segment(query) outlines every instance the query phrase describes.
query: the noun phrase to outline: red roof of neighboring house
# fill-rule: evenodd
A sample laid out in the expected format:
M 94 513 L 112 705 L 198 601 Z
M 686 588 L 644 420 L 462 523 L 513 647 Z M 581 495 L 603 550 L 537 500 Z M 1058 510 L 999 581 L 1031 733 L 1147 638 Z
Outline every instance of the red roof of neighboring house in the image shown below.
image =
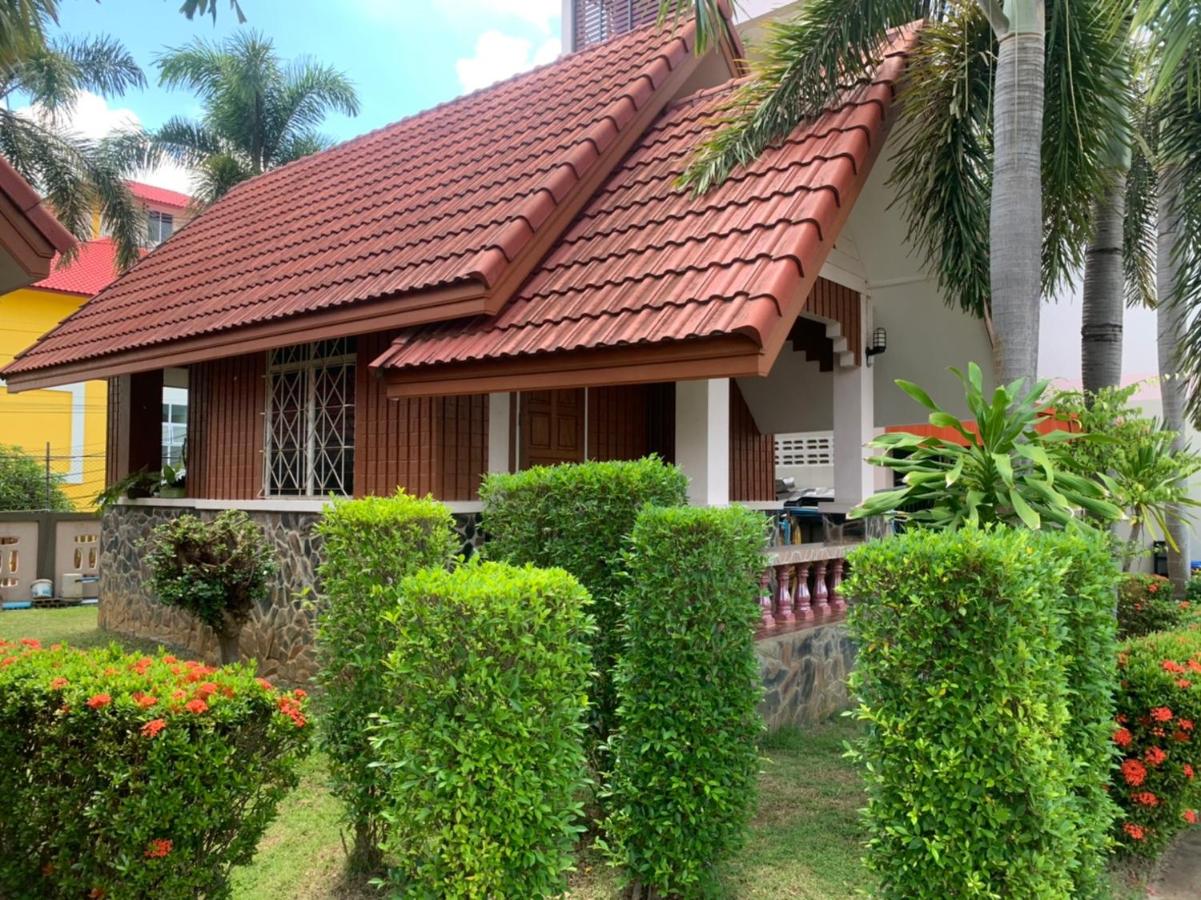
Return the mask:
M 188 208 L 192 198 L 186 194 L 130 180 L 127 185 L 134 196 L 146 202 L 161 206 L 172 207 L 182 210 Z
M 789 139 L 735 173 L 722 185 L 697 199 L 675 184 L 701 138 L 710 131 L 733 84 L 688 98 L 666 111 L 604 186 L 513 301 L 495 317 L 443 323 L 406 331 L 372 364 L 388 371 L 393 395 L 475 392 L 486 377 L 489 391 L 648 379 L 657 357 L 648 352 L 629 361 L 642 371 L 619 374 L 613 367 L 587 372 L 546 359 L 539 386 L 528 379 L 529 366 L 517 380 L 504 380 L 513 370 L 497 365 L 506 358 L 531 357 L 668 344 L 697 348 L 697 339 L 735 336 L 745 340 L 728 347 L 729 355 L 748 358 L 714 363 L 715 368 L 772 364 L 885 137 L 896 84 L 915 31 L 898 33 L 871 82 L 849 89 L 836 107 L 797 128 Z
M 56 256 L 49 276 L 31 285 L 36 288 L 92 296 L 114 281 L 117 276 L 116 247 L 111 238 L 106 237 L 89 241 L 80 245 L 75 259 L 65 266 L 60 265 L 61 256 Z
M 5 368 L 10 385 L 20 387 L 21 375 L 55 367 L 54 380 L 85 371 L 92 377 L 148 367 L 143 362 L 180 347 L 168 365 L 221 355 L 214 347 L 230 345 L 226 354 L 318 337 L 318 323 L 336 323 L 344 334 L 499 311 L 620 158 L 700 63 L 691 48 L 692 23 L 674 31 L 658 31 L 654 24 L 242 183 Z

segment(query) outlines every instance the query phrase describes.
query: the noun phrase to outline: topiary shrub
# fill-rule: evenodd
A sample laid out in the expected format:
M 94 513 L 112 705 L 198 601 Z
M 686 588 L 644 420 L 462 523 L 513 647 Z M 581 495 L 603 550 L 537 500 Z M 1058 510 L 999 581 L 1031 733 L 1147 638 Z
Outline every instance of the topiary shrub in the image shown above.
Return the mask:
M 1158 856 L 1181 830 L 1198 823 L 1201 789 L 1197 775 L 1201 767 L 1201 738 L 1196 731 L 1201 719 L 1201 629 L 1151 633 L 1125 642 L 1117 659 L 1121 681 L 1117 697 L 1117 718 L 1112 737 L 1122 760 L 1114 775 L 1111 793 L 1124 810 L 1125 818 L 1116 834 L 1127 852 L 1150 858 Z
M 621 627 L 625 646 L 616 671 L 618 727 L 610 741 L 612 768 L 603 846 L 637 888 L 669 896 L 697 896 L 713 888 L 714 867 L 740 847 L 754 806 L 758 760 L 756 741 L 763 727 L 756 708 L 763 690 L 752 638 L 759 621 L 758 583 L 764 564 L 765 523 L 761 514 L 739 507 L 720 509 L 647 507 L 638 516 L 625 562 L 630 574 Z
M 136 900 L 173 897 L 228 898 L 231 866 L 248 863 L 281 798 L 297 783 L 296 766 L 309 747 L 304 692 L 278 693 L 243 665 L 218 669 L 165 656 L 123 655 L 116 647 L 86 652 L 29 641 L 17 645 L 0 643 L 0 783 L 4 806 L 0 821 L 0 897 L 108 897 Z
M 405 580 L 387 617 L 394 634 L 384 676 L 394 702 L 372 738 L 375 754 L 387 777 L 385 849 L 395 864 L 391 880 L 407 897 L 558 897 L 563 890 L 582 811 L 579 796 L 585 784 L 584 737 L 592 626 L 586 591 L 566 572 L 485 562 L 467 564 L 451 572 L 429 568 Z
M 483 503 L 482 524 L 490 539 L 483 549 L 486 557 L 518 564 L 562 567 L 575 576 L 591 594 L 597 627 L 593 650 L 595 675 L 590 697 L 592 735 L 590 755 L 598 764 L 597 750 L 613 729 L 615 702 L 611 676 L 620 647 L 618 597 L 622 584 L 621 554 L 638 512 L 644 505 L 677 506 L 687 502 L 687 478 L 678 467 L 666 464 L 654 456 L 635 461 L 612 461 L 533 468 L 513 474 L 488 474 L 479 492 Z
M 868 788 L 868 865 L 879 875 L 881 896 L 899 898 L 986 897 L 1076 897 L 1094 892 L 1088 882 L 1104 863 L 1096 836 L 1100 823 L 1086 807 L 1107 774 L 1090 721 L 1074 721 L 1072 713 L 1103 717 L 1105 678 L 1085 674 L 1093 659 L 1073 659 L 1073 652 L 1098 652 L 1106 642 L 1097 607 L 1104 603 L 1102 578 L 1081 590 L 1090 607 L 1074 618 L 1063 608 L 1073 602 L 1063 580 L 1099 550 L 1080 544 L 1065 561 L 1053 536 L 1003 528 L 949 532 L 912 531 L 897 538 L 865 545 L 851 555 L 851 627 L 860 649 L 851 684 L 860 702 L 857 714 L 869 727 L 859 750 Z M 1082 678 L 1085 697 L 1072 696 Z
M 240 510 L 225 510 L 208 522 L 187 513 L 157 526 L 144 544 L 153 589 L 162 603 L 178 608 L 196 617 L 217 634 L 222 662 L 229 663 L 238 660 L 238 641 L 241 630 L 256 606 L 269 596 L 269 582 L 277 570 L 273 551 L 262 529 Z
M 1161 576 L 1145 574 L 1126 574 L 1121 581 L 1118 597 L 1117 616 L 1119 637 L 1124 639 L 1177 628 L 1185 621 L 1188 606 L 1174 599 L 1170 580 Z
M 392 647 L 392 632 L 384 615 L 397 603 L 393 586 L 423 567 L 447 567 L 455 556 L 456 544 L 453 519 L 445 506 L 431 498 L 419 499 L 400 491 L 394 496 L 334 501 L 315 528 L 323 540 L 322 561 L 318 569 L 321 591 L 317 628 L 318 682 L 324 687 L 319 742 L 328 756 L 334 791 L 343 801 L 355 834 L 352 869 L 374 871 L 381 863 L 378 846 L 382 838 L 381 801 L 384 783 L 368 738 L 372 717 L 392 706 L 384 678 L 384 662 Z

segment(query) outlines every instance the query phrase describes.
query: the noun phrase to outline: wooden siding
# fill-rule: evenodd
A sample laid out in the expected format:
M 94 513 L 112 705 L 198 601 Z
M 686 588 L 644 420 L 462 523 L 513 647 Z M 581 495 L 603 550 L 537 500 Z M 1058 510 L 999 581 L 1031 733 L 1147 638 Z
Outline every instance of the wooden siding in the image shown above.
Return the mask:
M 194 365 L 189 369 L 189 419 L 187 445 L 187 488 L 189 496 L 210 499 L 253 499 L 261 496 L 263 471 L 263 418 L 265 410 L 265 355 L 256 353 Z
M 774 450 L 774 435 L 762 434 L 759 430 L 737 384 L 732 381 L 730 385 L 730 419 L 729 488 L 731 501 L 762 501 L 775 499 Z
M 431 493 L 441 500 L 469 500 L 478 498 L 478 490 L 487 462 L 488 404 L 486 395 L 388 400 L 383 380 L 370 371 L 367 365 L 389 345 L 392 335 L 373 335 L 360 337 L 356 372 L 355 495 L 391 495 L 399 486 L 416 495 Z
M 819 276 L 807 300 L 802 313 L 837 322 L 841 325 L 843 334 L 847 339 L 848 347 L 855 355 L 856 366 L 862 363 L 862 333 L 860 296 L 858 292 Z
M 141 469 L 158 470 L 161 464 L 161 447 L 162 371 L 154 371 L 109 378 L 107 386 L 107 413 L 105 471 L 105 485 L 110 485 Z

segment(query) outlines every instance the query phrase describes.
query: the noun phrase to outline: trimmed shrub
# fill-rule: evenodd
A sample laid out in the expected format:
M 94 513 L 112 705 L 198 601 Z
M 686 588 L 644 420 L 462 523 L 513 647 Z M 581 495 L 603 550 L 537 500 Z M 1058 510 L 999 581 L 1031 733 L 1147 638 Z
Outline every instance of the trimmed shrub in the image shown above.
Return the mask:
M 1184 623 L 1187 608 L 1174 598 L 1170 580 L 1161 576 L 1137 573 L 1124 575 L 1119 588 L 1117 612 L 1119 638 L 1124 639 L 1173 629 Z
M 248 863 L 281 798 L 296 784 L 295 766 L 309 747 L 304 692 L 278 693 L 245 666 L 214 668 L 165 656 L 123 655 L 116 647 L 84 653 L 57 645 L 43 650 L 35 640 L 16 645 L 0 643 L 0 784 L 4 808 L 0 822 L 0 897 L 118 897 L 124 900 L 171 897 L 228 897 L 231 866 Z
M 1201 737 L 1196 733 L 1201 720 L 1201 630 L 1193 628 L 1174 632 L 1158 632 L 1126 641 L 1118 658 L 1121 686 L 1117 696 L 1117 718 L 1112 737 L 1122 758 L 1113 780 L 1112 794 L 1125 811 L 1125 819 L 1117 830 L 1118 840 L 1131 853 L 1151 858 L 1160 854 L 1178 832 L 1198 822 L 1201 788 L 1197 774 L 1201 769 Z
M 334 501 L 315 528 L 323 540 L 322 561 L 318 569 L 322 590 L 317 626 L 318 681 L 324 689 L 320 727 L 320 746 L 328 754 L 334 791 L 343 801 L 355 834 L 353 868 L 372 870 L 380 864 L 382 773 L 372 765 L 375 759 L 367 734 L 373 716 L 391 707 L 382 669 L 393 640 L 385 615 L 397 602 L 392 586 L 424 567 L 447 567 L 455 556 L 456 542 L 453 519 L 445 506 L 431 498 L 419 499 L 400 491 L 394 496 Z
M 208 522 L 188 513 L 157 526 L 145 543 L 146 559 L 151 572 L 151 584 L 160 601 L 189 613 L 214 630 L 219 642 L 222 663 L 238 660 L 238 638 L 242 627 L 258 604 L 268 597 L 270 581 L 277 569 L 273 551 L 262 529 L 240 510 L 225 510 Z
M 763 727 L 756 708 L 763 690 L 752 638 L 759 621 L 758 582 L 764 566 L 765 521 L 761 514 L 739 507 L 720 509 L 647 507 L 638 516 L 625 562 L 630 574 L 622 622 L 625 645 L 616 673 L 618 727 L 610 742 L 612 765 L 604 846 L 632 882 L 669 896 L 697 896 L 714 889 L 715 866 L 740 847 L 755 803 L 758 756 L 756 741 Z
M 618 597 L 622 584 L 621 554 L 639 511 L 644 505 L 677 506 L 687 502 L 687 480 L 681 470 L 652 456 L 636 461 L 616 461 L 537 467 L 513 474 L 488 474 L 479 492 L 484 505 L 482 520 L 490 541 L 483 547 L 486 557 L 519 565 L 558 566 L 573 574 L 591 594 L 597 629 L 593 647 L 595 678 L 591 692 L 592 758 L 597 763 L 596 749 L 612 732 L 616 704 L 611 675 L 620 649 Z
M 385 850 L 395 863 L 392 881 L 408 898 L 556 897 L 563 891 L 582 812 L 578 797 L 585 785 L 584 737 L 592 626 L 586 591 L 567 572 L 476 561 L 451 572 L 429 568 L 403 581 L 388 619 L 394 635 L 384 674 L 394 703 L 371 738 L 375 753 L 387 777 Z
M 869 544 L 853 552 L 847 592 L 854 599 L 849 620 L 860 649 L 852 685 L 861 703 L 856 715 L 870 726 L 859 751 L 867 782 L 868 864 L 879 876 L 881 896 L 898 898 L 1090 896 L 1103 861 L 1097 835 L 1108 823 L 1108 805 L 1087 809 L 1108 774 L 1093 720 L 1107 716 L 1107 675 L 1089 673 L 1113 631 L 1101 621 L 1101 609 L 1112 610 L 1103 573 L 1068 596 L 1063 588 L 1092 564 L 1111 573 L 1112 563 L 1099 560 L 1100 547 L 1085 539 L 997 528 L 951 532 L 913 531 L 895 539 Z M 1097 658 L 1075 658 L 1073 653 L 1099 653 Z

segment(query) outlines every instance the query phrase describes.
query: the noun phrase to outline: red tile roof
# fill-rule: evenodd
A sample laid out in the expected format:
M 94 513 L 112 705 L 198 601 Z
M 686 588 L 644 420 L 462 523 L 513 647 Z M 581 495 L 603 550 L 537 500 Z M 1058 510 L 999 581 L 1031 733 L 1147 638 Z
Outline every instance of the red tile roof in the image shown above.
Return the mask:
M 134 181 L 128 181 L 127 185 L 134 196 L 148 203 L 182 210 L 187 208 L 191 201 L 190 195 Z
M 48 290 L 92 296 L 114 281 L 117 275 L 116 248 L 111 238 L 104 237 L 80 244 L 76 258 L 66 266 L 60 266 L 61 256 L 55 256 L 54 266 L 48 277 L 35 283 L 32 287 Z
M 471 312 L 497 312 L 566 224 L 558 214 L 573 215 L 615 162 L 611 155 L 625 151 L 697 63 L 691 44 L 692 25 L 671 32 L 659 31 L 652 25 L 265 174 L 238 186 L 6 368 L 6 378 L 64 365 L 104 372 L 116 369 L 102 357 L 148 358 L 158 346 L 190 339 L 215 343 L 224 334 L 259 325 L 277 335 L 281 322 L 296 318 L 295 335 L 309 334 L 314 314 L 361 317 L 359 332 L 385 322 L 383 300 L 395 324 L 411 324 Z M 460 304 L 446 309 L 433 304 L 445 295 Z
M 872 81 L 849 89 L 836 107 L 797 128 L 790 138 L 699 199 L 676 186 L 676 179 L 732 89 L 732 84 L 690 97 L 667 110 L 600 191 L 517 296 L 496 317 L 447 322 L 406 331 L 372 364 L 388 371 L 392 383 L 415 382 L 412 393 L 430 389 L 430 380 L 455 379 L 455 367 L 468 363 L 740 335 L 774 359 L 885 139 L 894 93 L 914 31 L 895 34 Z M 492 390 L 510 389 L 493 380 Z M 461 390 L 480 389 L 475 381 Z M 437 392 L 455 390 L 442 383 Z

